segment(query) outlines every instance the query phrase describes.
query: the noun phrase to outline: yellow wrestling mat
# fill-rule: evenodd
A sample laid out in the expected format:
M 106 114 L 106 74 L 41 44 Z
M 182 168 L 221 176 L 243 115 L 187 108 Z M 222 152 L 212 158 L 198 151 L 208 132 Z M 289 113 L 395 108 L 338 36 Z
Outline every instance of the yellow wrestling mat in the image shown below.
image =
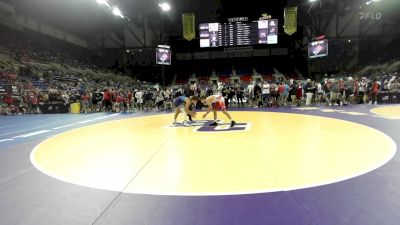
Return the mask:
M 225 126 L 213 128 L 201 123 L 191 127 L 170 126 L 173 114 L 139 117 L 107 122 L 76 129 L 53 137 L 39 144 L 31 154 L 31 160 L 36 168 L 48 175 L 66 182 L 93 188 L 131 193 L 140 193 L 166 195 L 214 195 L 237 194 L 292 190 L 322 185 L 340 181 L 361 175 L 382 166 L 394 156 L 396 149 L 394 141 L 382 132 L 360 124 L 336 119 L 296 114 L 261 112 L 230 112 L 236 121 L 240 122 L 234 131 Z M 226 119 L 221 112 L 218 117 Z
M 381 116 L 385 118 L 392 119 L 400 119 L 400 106 L 388 106 L 384 107 L 380 107 L 371 109 L 370 112 L 377 115 Z

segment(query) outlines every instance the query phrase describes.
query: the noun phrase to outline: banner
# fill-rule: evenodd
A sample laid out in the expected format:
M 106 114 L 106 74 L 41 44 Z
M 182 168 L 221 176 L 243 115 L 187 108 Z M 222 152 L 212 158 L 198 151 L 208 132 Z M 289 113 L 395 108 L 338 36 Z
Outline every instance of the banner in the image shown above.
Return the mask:
M 183 36 L 186 40 L 190 41 L 195 38 L 195 14 L 193 13 L 185 13 L 183 14 L 182 15 L 183 32 Z
M 272 18 L 270 14 L 269 16 L 268 13 L 264 13 L 260 15 L 262 16 L 258 19 L 263 20 L 267 20 Z
M 291 35 L 297 31 L 297 7 L 286 7 L 284 11 L 284 19 L 285 17 L 284 26 L 284 32 L 289 35 Z

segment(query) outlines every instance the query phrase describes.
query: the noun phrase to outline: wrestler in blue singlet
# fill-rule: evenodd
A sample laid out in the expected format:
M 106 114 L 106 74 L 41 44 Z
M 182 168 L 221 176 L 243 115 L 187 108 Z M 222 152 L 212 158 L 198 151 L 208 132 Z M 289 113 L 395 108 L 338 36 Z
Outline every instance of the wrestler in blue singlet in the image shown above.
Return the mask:
M 185 105 L 186 101 L 185 103 L 187 97 L 183 96 L 179 96 L 178 98 L 174 99 L 174 105 L 175 107 L 179 107 L 183 105 L 184 107 Z

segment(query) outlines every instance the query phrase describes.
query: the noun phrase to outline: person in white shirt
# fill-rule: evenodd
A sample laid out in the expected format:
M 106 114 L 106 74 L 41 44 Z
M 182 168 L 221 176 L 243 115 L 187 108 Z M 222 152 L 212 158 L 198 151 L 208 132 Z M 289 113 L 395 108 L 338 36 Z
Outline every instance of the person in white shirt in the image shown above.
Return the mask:
M 366 95 L 367 87 L 368 83 L 365 77 L 362 77 L 362 79 L 360 83 L 359 84 L 358 90 L 358 94 L 361 99 L 360 100 L 361 103 L 366 103 Z
M 247 86 L 248 100 L 249 107 L 252 107 L 253 106 L 254 94 L 254 82 L 252 82 Z
M 166 89 L 163 94 L 164 94 L 164 100 L 170 100 L 171 92 L 169 89 Z
M 189 90 L 190 88 L 190 94 L 188 95 L 192 96 L 196 94 L 195 93 L 197 92 L 197 86 L 195 82 L 194 83 L 190 85 Z
M 224 85 L 223 82 L 218 82 L 218 88 L 217 93 L 218 95 L 222 95 L 222 90 L 224 89 Z
M 318 82 L 316 85 L 316 90 L 317 88 L 316 93 L 317 93 L 316 100 L 319 104 L 321 101 L 322 96 L 323 92 L 321 83 Z
M 270 84 L 266 81 L 264 81 L 264 84 L 262 86 L 262 100 L 263 102 L 268 101 L 269 101 L 270 97 Z
M 143 110 L 143 93 L 140 89 L 139 91 L 135 93 L 135 98 L 137 99 L 137 103 L 138 109 L 139 111 L 142 107 Z
M 390 90 L 392 89 L 392 84 L 395 82 L 396 76 L 392 76 L 392 77 L 389 81 L 387 85 L 387 89 Z

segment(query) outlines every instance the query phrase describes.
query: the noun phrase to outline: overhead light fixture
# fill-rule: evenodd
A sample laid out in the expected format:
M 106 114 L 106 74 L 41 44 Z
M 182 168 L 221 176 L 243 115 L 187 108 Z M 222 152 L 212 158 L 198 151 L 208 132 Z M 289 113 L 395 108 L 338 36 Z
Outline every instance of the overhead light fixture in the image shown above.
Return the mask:
M 112 12 L 114 12 L 112 13 L 116 16 L 122 17 L 120 18 L 125 18 L 122 14 L 122 13 L 119 8 L 115 7 L 114 7 Z
M 111 7 L 109 3 L 108 4 L 107 0 L 96 0 L 96 1 L 98 4 L 107 6 L 109 9 Z
M 170 6 L 168 3 L 164 2 L 162 3 L 160 3 L 159 6 L 164 12 L 169 11 L 171 7 Z

